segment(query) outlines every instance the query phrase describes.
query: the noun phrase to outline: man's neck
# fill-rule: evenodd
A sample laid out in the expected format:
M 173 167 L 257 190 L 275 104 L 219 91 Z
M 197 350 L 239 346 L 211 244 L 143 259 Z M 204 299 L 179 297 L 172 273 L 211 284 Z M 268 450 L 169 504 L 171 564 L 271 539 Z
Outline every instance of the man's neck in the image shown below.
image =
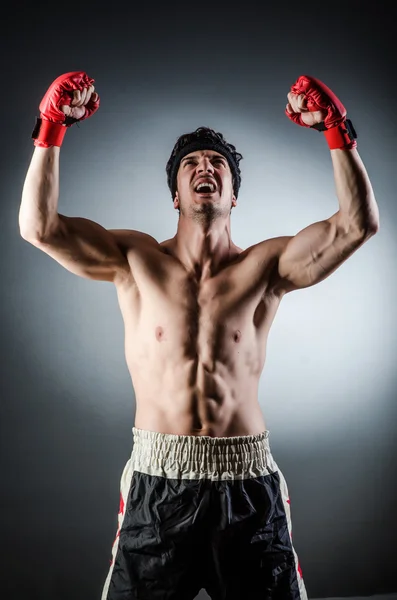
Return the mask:
M 224 263 L 229 261 L 232 257 L 238 253 L 236 247 L 231 239 L 230 228 L 230 218 L 226 221 L 216 222 L 207 227 L 189 220 L 179 219 L 177 232 L 174 238 L 174 254 L 185 267 L 188 271 L 193 273 L 201 279 L 208 278 L 216 274 Z

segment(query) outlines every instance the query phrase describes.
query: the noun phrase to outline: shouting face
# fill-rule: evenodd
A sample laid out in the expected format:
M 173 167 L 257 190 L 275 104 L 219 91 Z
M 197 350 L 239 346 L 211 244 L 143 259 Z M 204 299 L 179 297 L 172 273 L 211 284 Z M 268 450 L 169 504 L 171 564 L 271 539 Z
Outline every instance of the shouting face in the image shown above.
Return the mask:
M 174 200 L 174 207 L 180 210 L 181 215 L 201 219 L 203 217 L 213 219 L 229 215 L 232 207 L 236 205 L 236 199 L 233 192 L 233 183 L 231 171 L 227 159 L 221 154 L 212 150 L 199 150 L 186 155 L 181 161 L 177 176 L 177 190 Z

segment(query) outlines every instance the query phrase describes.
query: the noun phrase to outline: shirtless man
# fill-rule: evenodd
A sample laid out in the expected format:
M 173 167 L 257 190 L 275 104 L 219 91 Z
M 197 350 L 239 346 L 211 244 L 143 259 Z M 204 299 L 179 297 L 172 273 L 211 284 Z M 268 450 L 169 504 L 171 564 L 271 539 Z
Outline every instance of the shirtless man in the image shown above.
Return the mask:
M 356 148 L 355 132 L 340 101 L 323 83 L 311 77 L 301 76 L 289 91 L 286 115 L 297 124 L 322 130 L 331 151 L 339 209 L 332 217 L 313 224 L 296 235 L 269 239 L 243 250 L 231 241 L 230 213 L 236 205 L 241 179 L 239 164 L 242 155 L 218 133 L 205 127 L 179 137 L 166 167 L 174 208 L 180 212 L 176 236 L 160 243 L 147 234 L 132 230 L 107 230 L 88 219 L 68 217 L 58 213 L 60 147 L 67 127 L 93 114 L 100 106 L 93 80 L 81 71 L 60 76 L 50 87 L 40 105 L 40 115 L 33 135 L 35 148 L 23 190 L 19 221 L 21 236 L 78 276 L 115 283 L 125 326 L 125 352 L 136 396 L 136 411 L 132 453 L 122 473 L 118 531 L 113 545 L 111 566 L 103 589 L 102 600 L 192 600 L 203 587 L 214 600 L 307 599 L 301 568 L 291 540 L 291 518 L 287 484 L 270 451 L 269 436 L 258 400 L 258 384 L 265 360 L 268 332 L 284 294 L 323 281 L 379 229 L 379 213 L 369 179 Z

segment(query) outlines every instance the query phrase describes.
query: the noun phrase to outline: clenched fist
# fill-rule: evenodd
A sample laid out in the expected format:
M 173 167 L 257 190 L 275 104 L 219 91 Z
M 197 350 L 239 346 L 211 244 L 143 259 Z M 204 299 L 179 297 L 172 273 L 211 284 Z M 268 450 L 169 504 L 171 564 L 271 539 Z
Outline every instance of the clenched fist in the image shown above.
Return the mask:
M 331 90 L 322 82 L 316 78 L 304 75 L 300 76 L 287 95 L 288 101 L 285 112 L 289 119 L 301 126 L 314 128 L 323 131 L 329 145 L 330 149 L 351 149 L 357 146 L 355 139 L 357 137 L 350 120 L 346 119 L 347 112 L 343 104 Z
M 77 121 L 81 121 L 91 116 L 99 107 L 99 97 L 93 85 L 94 80 L 82 71 L 65 73 L 59 77 L 51 84 L 39 105 L 40 115 L 33 133 L 34 145 L 40 147 L 61 146 L 67 128 Z
M 327 117 L 327 112 L 325 109 L 315 110 L 310 110 L 308 107 L 308 100 L 305 94 L 301 93 L 295 93 L 291 91 L 287 94 L 288 100 L 286 107 L 287 112 L 296 123 L 297 119 L 292 118 L 293 115 L 298 115 L 305 126 L 311 127 L 316 124 L 322 122 Z
M 68 117 L 78 120 L 82 119 L 85 115 L 91 101 L 92 99 L 92 105 L 98 103 L 99 95 L 95 92 L 95 88 L 92 84 L 87 87 L 83 87 L 81 90 L 77 89 L 73 90 L 70 104 L 61 104 L 60 107 L 61 111 Z

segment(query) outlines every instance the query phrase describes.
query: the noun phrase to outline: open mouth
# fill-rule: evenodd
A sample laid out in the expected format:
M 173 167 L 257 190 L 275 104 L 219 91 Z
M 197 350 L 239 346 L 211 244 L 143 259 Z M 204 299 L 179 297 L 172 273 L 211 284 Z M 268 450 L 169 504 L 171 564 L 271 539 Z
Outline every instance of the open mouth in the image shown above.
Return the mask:
M 214 183 L 210 182 L 199 182 L 194 189 L 195 192 L 201 195 L 210 195 L 216 192 L 216 186 Z

